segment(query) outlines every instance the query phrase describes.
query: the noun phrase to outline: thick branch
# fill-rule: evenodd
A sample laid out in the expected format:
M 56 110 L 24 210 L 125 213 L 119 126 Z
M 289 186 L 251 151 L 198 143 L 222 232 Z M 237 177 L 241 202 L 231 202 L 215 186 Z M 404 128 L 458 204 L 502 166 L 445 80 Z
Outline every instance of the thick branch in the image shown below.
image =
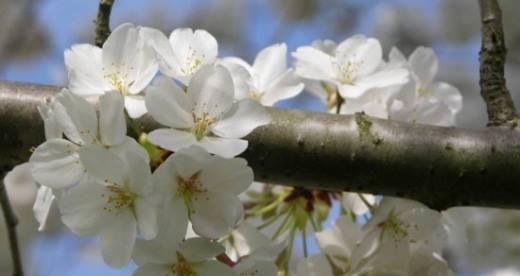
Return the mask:
M 520 208 L 518 197 L 520 193 L 520 133 L 506 129 L 490 128 L 483 130 L 471 130 L 417 125 L 371 118 L 364 115 L 346 116 L 269 108 L 273 123 L 257 129 L 246 138 L 249 142 L 249 148 L 242 156 L 247 159 L 254 171 L 256 180 L 279 184 L 339 191 L 350 191 L 399 196 L 417 200 L 437 209 L 466 205 L 514 208 Z M 0 82 L 0 153 L 0 165 L 4 167 L 26 161 L 30 154 L 29 150 L 43 142 L 43 126 L 36 107 L 61 89 L 57 87 L 9 82 Z M 157 127 L 148 117 L 141 121 L 149 129 Z
M 13 276 L 23 276 L 23 269 L 19 246 L 17 237 L 16 228 L 18 220 L 10 203 L 7 193 L 4 181 L 5 171 L 0 171 L 0 203 L 3 213 L 8 235 L 8 238 L 13 268 Z
M 481 94 L 487 105 L 489 126 L 508 126 L 513 128 L 517 127 L 519 119 L 513 102 L 510 94 L 507 88 L 504 73 L 504 68 L 507 50 L 505 45 L 501 11 L 497 0 L 479 0 L 481 12 L 482 30 L 482 42 L 480 54 L 480 78 Z
M 108 37 L 111 32 L 109 25 L 111 12 L 114 0 L 100 0 L 97 16 L 95 23 L 95 42 L 96 46 L 101 47 Z

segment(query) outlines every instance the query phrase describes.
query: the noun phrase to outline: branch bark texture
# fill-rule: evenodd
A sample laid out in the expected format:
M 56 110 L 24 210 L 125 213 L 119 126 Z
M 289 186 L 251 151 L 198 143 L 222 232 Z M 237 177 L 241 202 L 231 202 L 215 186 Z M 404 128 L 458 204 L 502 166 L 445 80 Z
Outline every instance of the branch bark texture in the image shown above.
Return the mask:
M 348 116 L 283 109 L 267 108 L 273 120 L 269 125 L 257 129 L 247 136 L 249 147 L 241 156 L 247 159 L 254 171 L 256 180 L 276 184 L 336 191 L 352 191 L 404 197 L 420 201 L 436 209 L 467 205 L 509 208 L 520 208 L 520 184 L 520 134 L 512 130 L 492 127 L 484 130 L 472 130 L 418 125 L 372 118 L 362 114 Z M 30 149 L 44 141 L 43 126 L 36 107 L 60 91 L 60 87 L 10 82 L 0 82 L 0 153 L 0 166 L 4 168 L 26 161 L 30 154 Z M 140 120 L 147 130 L 159 127 L 148 116 Z
M 482 41 L 480 55 L 480 79 L 481 95 L 486 103 L 488 112 L 488 126 L 505 126 L 513 128 L 517 127 L 519 122 L 519 118 L 516 112 L 514 104 L 506 85 L 506 80 L 504 76 L 504 68 L 506 60 L 507 49 L 505 45 L 502 21 L 502 14 L 497 0 L 479 0 L 481 14 L 482 30 Z
M 95 23 L 95 42 L 96 46 L 101 47 L 109 36 L 111 32 L 109 22 L 110 24 L 110 17 L 113 4 L 115 0 L 100 0 L 98 11 Z

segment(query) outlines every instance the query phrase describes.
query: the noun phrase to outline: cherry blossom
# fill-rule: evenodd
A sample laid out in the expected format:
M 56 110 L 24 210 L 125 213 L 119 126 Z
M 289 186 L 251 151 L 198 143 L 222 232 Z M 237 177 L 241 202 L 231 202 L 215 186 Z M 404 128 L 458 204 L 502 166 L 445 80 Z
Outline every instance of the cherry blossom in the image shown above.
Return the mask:
M 181 81 L 184 85 L 188 86 L 195 73 L 201 69 L 205 65 L 213 65 L 216 61 L 218 54 L 218 44 L 215 38 L 211 34 L 204 30 L 194 30 L 187 28 L 180 28 L 173 31 L 168 39 L 163 33 L 158 30 L 150 28 L 144 28 L 143 33 L 149 43 L 153 48 L 159 57 L 160 69 L 163 74 Z
M 88 175 L 82 178 L 79 184 L 64 192 L 59 202 L 63 222 L 75 233 L 82 235 L 100 235 L 102 254 L 106 263 L 114 267 L 121 267 L 129 263 L 137 235 L 145 239 L 153 239 L 157 233 L 157 218 L 158 194 L 151 181 L 151 173 L 146 159 L 132 151 L 125 152 L 123 158 L 99 145 L 93 145 L 81 149 L 81 161 L 84 165 Z
M 198 71 L 193 78 L 186 92 L 166 77 L 159 77 L 148 90 L 146 97 L 146 103 L 150 113 L 154 119 L 160 123 L 169 127 L 152 131 L 149 135 L 150 142 L 169 150 L 176 151 L 194 145 L 202 147 L 211 153 L 219 155 L 227 158 L 235 156 L 241 153 L 247 148 L 248 141 L 240 139 L 258 127 L 267 124 L 270 120 L 268 115 L 262 106 L 253 100 L 242 100 L 234 103 L 234 90 L 232 80 L 229 71 L 221 66 L 206 66 Z
M 65 63 L 67 67 L 69 79 L 69 88 L 71 92 L 84 97 L 101 95 L 109 91 L 117 91 L 124 96 L 125 107 L 130 117 L 135 118 L 139 117 L 146 113 L 144 99 L 141 93 L 157 73 L 158 65 L 153 49 L 146 44 L 142 36 L 142 28 L 127 23 L 119 26 L 113 31 L 101 48 L 88 44 L 78 44 L 65 51 Z
M 382 50 L 379 41 L 373 38 L 368 38 L 362 35 L 357 35 L 345 40 L 336 47 L 333 53 L 328 53 L 311 46 L 306 46 L 298 48 L 293 54 L 295 58 L 295 69 L 297 74 L 305 78 L 334 84 L 337 88 L 340 95 L 344 98 L 358 98 L 366 93 L 369 89 L 376 88 L 381 88 L 398 84 L 404 84 L 408 79 L 408 72 L 404 69 L 381 69 L 382 59 Z M 327 45 L 326 51 L 330 51 L 333 45 Z
M 278 101 L 294 97 L 303 90 L 303 84 L 294 74 L 292 69 L 287 69 L 286 59 L 287 47 L 285 43 L 272 45 L 262 50 L 258 53 L 252 66 L 248 64 L 242 59 L 235 57 L 229 57 L 221 60 L 221 64 L 225 66 L 232 73 L 233 81 L 235 88 L 235 97 L 237 100 L 248 99 L 252 99 L 261 103 L 262 105 L 271 106 Z

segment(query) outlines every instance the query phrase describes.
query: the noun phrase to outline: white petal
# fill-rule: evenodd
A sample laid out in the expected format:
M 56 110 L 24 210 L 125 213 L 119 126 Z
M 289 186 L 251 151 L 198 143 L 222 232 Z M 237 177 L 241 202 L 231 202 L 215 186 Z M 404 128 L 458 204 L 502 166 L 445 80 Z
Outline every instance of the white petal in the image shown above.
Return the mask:
M 355 65 L 356 75 L 361 76 L 373 73 L 376 69 L 382 62 L 382 49 L 379 41 L 373 38 L 369 38 L 363 44 L 356 48 L 354 53 L 352 53 L 353 57 L 353 61 Z
M 149 156 L 147 152 L 136 140 L 132 138 L 127 136 L 123 143 L 109 147 L 109 150 L 119 156 L 119 157 L 124 159 L 125 154 L 130 151 L 136 153 L 148 163 L 149 163 Z
M 231 158 L 236 156 L 240 154 L 246 150 L 248 145 L 248 141 L 246 140 L 229 138 L 209 137 L 205 137 L 196 144 L 200 146 L 209 152 L 220 156 L 226 158 Z
M 158 129 L 149 133 L 148 137 L 150 142 L 163 148 L 173 151 L 176 151 L 188 147 L 197 143 L 195 136 L 190 132 L 173 129 Z
M 193 125 L 193 119 L 191 115 L 191 102 L 184 91 L 179 87 L 169 78 L 162 76 L 157 78 L 147 90 L 146 97 L 146 104 L 150 114 L 156 121 L 164 125 L 176 128 L 191 128 Z
M 263 91 L 271 85 L 286 69 L 286 57 L 287 47 L 285 43 L 272 45 L 262 50 L 258 53 L 252 66 L 257 87 L 261 91 Z
M 169 275 L 170 272 L 171 274 L 171 264 L 157 264 L 149 263 L 139 267 L 132 275 L 135 276 L 160 276 Z
M 359 194 L 355 193 L 348 193 L 346 192 L 342 194 L 342 201 L 341 201 L 344 208 L 352 212 L 357 215 L 362 215 L 368 212 L 369 210 L 368 206 L 365 203 L 361 198 Z M 368 203 L 373 205 L 375 203 L 375 199 L 373 195 L 367 194 L 361 194 L 365 199 Z
M 87 44 L 78 44 L 72 46 L 71 49 L 65 50 L 64 56 L 66 65 L 69 75 L 69 87 L 71 92 L 81 96 L 98 95 L 102 94 L 104 91 L 109 89 L 109 85 L 105 81 L 102 70 L 102 50 L 95 46 Z
M 445 104 L 441 102 L 435 102 L 433 103 L 428 103 L 417 106 L 414 115 L 416 115 L 408 120 L 410 121 L 422 124 L 442 126 L 455 126 L 455 113 Z
M 113 145 L 122 143 L 126 137 L 126 123 L 124 113 L 123 97 L 118 92 L 108 92 L 99 98 L 99 129 L 102 143 L 105 145 Z
M 247 166 L 247 162 L 243 159 L 239 158 L 227 159 L 216 157 L 209 162 L 201 172 L 200 177 L 201 182 L 206 184 L 206 185 L 210 191 L 224 191 L 238 195 L 247 189 L 253 181 L 253 172 L 251 168 Z
M 261 99 L 261 102 L 263 105 L 270 106 L 274 105 L 276 102 L 294 97 L 302 91 L 304 87 L 303 83 L 296 77 L 291 69 L 284 72 L 270 87 L 265 93 Z
M 222 66 L 205 66 L 196 73 L 190 83 L 188 90 L 188 96 L 191 100 L 193 108 L 193 114 L 202 119 L 204 113 L 206 113 L 212 118 L 217 118 L 223 115 L 232 107 L 234 96 L 234 88 L 231 76 L 228 70 Z
M 168 162 L 172 163 L 176 173 L 180 175 L 182 178 L 187 179 L 197 172 L 206 168 L 216 157 L 212 157 L 207 151 L 200 147 L 196 146 L 191 146 L 191 147 L 183 149 L 174 153 Z
M 196 275 L 201 276 L 212 276 L 216 275 L 229 276 L 238 276 L 238 275 L 233 269 L 226 265 L 218 261 L 207 261 L 195 267 Z
M 85 146 L 80 149 L 80 159 L 88 174 L 96 178 L 102 182 L 120 185 L 124 185 L 127 179 L 127 173 L 128 169 L 125 163 L 119 156 L 100 145 L 88 145 L 90 146 Z
M 36 199 L 33 206 L 33 212 L 35 217 L 39 224 L 38 232 L 44 230 L 46 225 L 47 219 L 50 212 L 50 209 L 55 198 L 54 193 L 53 195 L 52 189 L 45 186 L 41 186 L 38 190 L 37 194 Z
M 392 47 L 389 54 L 389 63 L 393 65 L 394 66 L 401 66 L 401 67 L 407 64 L 407 59 L 399 49 L 395 47 Z
M 441 82 L 437 82 L 432 84 L 430 88 L 435 96 L 441 101 L 445 103 L 453 112 L 459 112 L 462 108 L 462 96 L 459 90 L 455 87 L 447 83 Z
M 234 57 L 228 57 L 220 60 L 220 64 L 228 69 L 232 77 L 234 86 L 235 95 L 235 99 L 238 100 L 246 99 L 250 98 L 250 91 L 256 88 L 250 86 L 252 83 L 252 70 L 251 66 L 241 59 Z
M 137 28 L 139 33 L 138 46 L 136 55 L 132 65 L 131 63 L 126 64 L 127 67 L 130 66 L 129 79 L 128 78 L 129 86 L 129 93 L 133 94 L 137 94 L 144 90 L 146 86 L 150 83 L 157 73 L 159 65 L 153 48 L 145 43 L 141 28 Z
M 234 270 L 238 272 L 242 276 L 268 276 L 277 275 L 278 269 L 274 261 L 257 260 L 253 260 L 251 257 L 247 256 L 246 258 L 241 258 L 240 262 L 233 267 Z
M 415 49 L 415 51 L 411 54 L 409 58 L 409 62 L 411 69 L 419 79 L 422 84 L 428 84 L 432 82 L 438 70 L 438 60 L 432 48 L 426 48 L 421 46 Z
M 360 97 L 364 95 L 369 88 L 369 87 L 358 85 L 341 84 L 338 86 L 338 90 L 341 96 L 348 99 L 354 98 L 355 99 Z
M 311 43 L 312 47 L 322 51 L 330 55 L 334 55 L 337 47 L 336 42 L 335 42 L 331 40 L 327 39 L 325 40 L 316 40 Z
M 36 148 L 29 161 L 32 167 L 32 173 L 35 180 L 40 184 L 52 188 L 58 189 L 70 186 L 76 183 L 84 173 L 83 165 L 80 162 L 78 153 L 79 147 L 64 139 L 51 139 Z
M 64 91 L 56 96 L 55 108 L 56 118 L 67 137 L 72 141 L 78 144 L 91 143 L 97 139 L 97 117 L 95 108 L 88 102 L 84 99 L 69 92 Z
M 293 54 L 293 57 L 296 59 L 294 64 L 295 68 L 295 72 L 300 76 L 305 78 L 317 80 L 330 81 L 334 80 L 337 73 L 336 68 L 333 57 L 321 51 L 308 46 L 298 48 Z
M 141 265 L 148 263 L 169 263 L 175 261 L 175 254 L 172 255 L 172 252 L 176 252 L 180 243 L 184 238 L 186 233 L 188 222 L 188 212 L 183 199 L 175 200 L 167 199 L 159 215 L 158 233 L 156 238 L 152 240 L 137 240 L 133 254 L 133 258 L 136 263 Z
M 131 96 L 132 95 L 128 96 L 124 96 L 124 105 L 127 111 L 130 118 L 135 119 L 140 117 L 147 113 L 147 110 L 144 97 L 139 95 Z
M 268 124 L 270 120 L 270 118 L 264 107 L 257 102 L 250 100 L 243 100 L 235 104 L 234 104 L 230 111 L 224 115 L 224 118 L 220 120 L 212 127 L 211 131 L 220 137 L 229 138 L 241 138 L 252 132 L 257 127 Z
M 341 42 L 335 49 L 335 50 L 332 54 L 341 59 L 355 55 L 356 50 L 360 47 L 367 43 L 367 37 L 361 34 L 359 34 L 350 37 Z
M 218 45 L 216 39 L 206 31 L 202 30 L 197 30 L 194 32 L 190 29 L 183 29 L 179 28 L 172 32 L 169 39 L 174 54 L 173 61 L 175 61 L 176 77 L 185 84 L 189 84 L 192 76 L 204 65 L 213 64 L 218 54 Z
M 164 74 L 170 77 L 174 77 L 176 71 L 172 68 L 177 66 L 174 59 L 174 53 L 168 39 L 161 31 L 151 28 L 145 27 L 141 27 L 141 34 L 144 38 L 147 43 L 155 50 L 159 59 L 160 71 Z
M 120 71 L 120 73 L 127 73 L 121 70 L 122 65 L 134 66 L 139 58 L 138 49 L 139 40 L 140 38 L 137 30 L 131 23 L 126 23 L 120 25 L 113 30 L 103 45 L 102 50 L 102 62 L 105 73 Z
M 222 191 L 223 192 L 200 193 L 194 196 L 191 202 L 192 202 L 194 212 L 191 214 L 191 218 L 193 225 L 193 230 L 200 236 L 212 239 L 216 239 L 221 237 L 229 231 L 241 219 L 243 212 L 242 204 L 235 195 Z
M 225 252 L 225 248 L 220 244 L 218 242 L 203 238 L 190 238 L 181 243 L 179 247 L 179 250 L 185 258 L 192 262 L 199 262 L 207 260 L 217 256 Z
M 332 276 L 333 274 L 332 269 L 324 255 L 314 255 L 307 258 L 299 262 L 297 266 L 295 275 L 308 276 Z
M 63 130 L 60 126 L 56 117 L 56 114 L 53 108 L 54 106 L 54 99 L 50 102 L 46 102 L 37 108 L 44 122 L 45 137 L 47 141 L 54 138 L 61 138 L 63 134 Z
M 104 261 L 109 265 L 116 268 L 120 268 L 128 264 L 130 260 L 134 246 L 136 237 L 136 222 L 134 217 L 130 210 L 126 210 L 126 211 L 119 213 L 109 225 L 100 233 L 101 239 L 101 248 Z
M 104 187 L 90 178 L 84 177 L 79 184 L 64 193 L 58 202 L 62 220 L 74 233 L 81 235 L 91 235 L 98 234 L 103 227 L 110 222 L 112 216 L 103 210 L 106 202 L 103 196 L 105 189 Z
M 387 70 L 379 71 L 375 73 L 362 78 L 357 81 L 356 84 L 357 85 L 369 88 L 378 87 L 383 87 L 402 84 L 406 83 L 409 79 L 409 74 L 407 70 L 403 69 L 391 69 Z

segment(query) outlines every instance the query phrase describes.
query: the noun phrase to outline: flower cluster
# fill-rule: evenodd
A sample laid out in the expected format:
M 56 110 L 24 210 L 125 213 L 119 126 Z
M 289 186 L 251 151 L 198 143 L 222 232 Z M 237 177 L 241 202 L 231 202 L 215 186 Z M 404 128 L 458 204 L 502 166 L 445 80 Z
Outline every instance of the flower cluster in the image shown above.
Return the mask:
M 124 24 L 115 29 L 101 48 L 87 44 L 74 45 L 64 54 L 69 78 L 69 86 L 40 108 L 47 140 L 35 149 L 29 161 L 33 177 L 40 186 L 34 210 L 42 229 L 52 204 L 56 200 L 64 224 L 78 235 L 99 235 L 103 259 L 110 266 L 123 267 L 133 259 L 139 266 L 134 275 L 274 275 L 278 274 L 313 275 L 446 275 L 450 271 L 441 254 L 444 232 L 440 214 L 419 203 L 401 199 L 354 193 L 334 193 L 297 188 L 282 188 L 253 182 L 253 172 L 244 159 L 236 157 L 247 149 L 249 143 L 243 138 L 257 128 L 271 122 L 265 107 L 295 96 L 305 89 L 319 97 L 331 112 L 342 114 L 362 112 L 372 116 L 411 122 L 451 126 L 461 106 L 461 96 L 457 89 L 445 83 L 434 81 L 438 62 L 432 50 L 420 46 L 407 60 L 397 49 L 393 49 L 388 62 L 384 61 L 380 44 L 376 39 L 356 35 L 337 45 L 329 39 L 296 49 L 294 69 L 287 66 L 287 45 L 274 44 L 259 52 L 252 65 L 237 57 L 219 58 L 217 40 L 205 30 L 175 29 L 168 38 L 158 30 Z M 297 231 L 303 235 L 305 259 L 296 266 L 289 265 Z M 341 202 L 344 213 L 330 230 L 322 226 L 333 202 Z M 311 226 L 323 253 L 309 257 L 305 239 Z M 161 126 L 146 134 L 136 119 L 146 114 Z M 133 131 L 127 136 L 127 126 Z

